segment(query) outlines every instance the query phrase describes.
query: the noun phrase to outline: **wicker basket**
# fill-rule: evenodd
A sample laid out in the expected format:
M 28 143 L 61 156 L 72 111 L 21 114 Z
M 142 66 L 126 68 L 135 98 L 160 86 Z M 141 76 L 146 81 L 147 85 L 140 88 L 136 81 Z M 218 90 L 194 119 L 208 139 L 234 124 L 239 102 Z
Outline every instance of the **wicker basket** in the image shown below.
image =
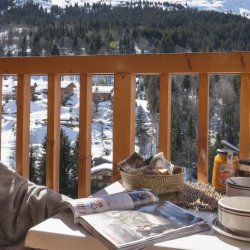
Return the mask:
M 184 184 L 184 170 L 183 167 L 181 173 L 172 175 L 150 175 L 136 174 L 132 174 L 126 173 L 120 169 L 119 170 L 121 175 L 122 183 L 123 187 L 126 189 L 147 188 L 154 190 L 157 194 L 160 194 L 174 192 L 179 192 L 183 190 Z

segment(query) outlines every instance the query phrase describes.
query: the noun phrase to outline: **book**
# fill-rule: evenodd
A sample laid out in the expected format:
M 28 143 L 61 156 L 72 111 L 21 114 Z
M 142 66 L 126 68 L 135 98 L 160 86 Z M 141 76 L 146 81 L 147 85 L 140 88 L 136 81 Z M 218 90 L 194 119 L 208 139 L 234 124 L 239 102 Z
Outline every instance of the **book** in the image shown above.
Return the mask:
M 93 203 L 98 210 L 92 207 L 87 210 L 85 204 L 82 211 L 80 205 L 77 209 L 81 211 L 74 215 L 75 222 L 80 224 L 92 235 L 98 239 L 109 249 L 115 249 L 128 250 L 141 249 L 159 242 L 177 238 L 201 232 L 210 229 L 208 223 L 200 217 L 197 217 L 188 211 L 167 201 L 163 202 L 159 202 L 158 197 L 151 190 L 145 189 L 140 190 L 135 190 L 127 192 L 120 192 L 115 195 L 113 194 L 85 199 L 94 199 Z M 75 213 L 74 205 L 71 201 L 70 209 Z M 130 199 L 132 200 L 130 204 L 124 201 Z M 108 204 L 111 198 L 113 205 Z M 106 204 L 104 209 L 100 204 Z

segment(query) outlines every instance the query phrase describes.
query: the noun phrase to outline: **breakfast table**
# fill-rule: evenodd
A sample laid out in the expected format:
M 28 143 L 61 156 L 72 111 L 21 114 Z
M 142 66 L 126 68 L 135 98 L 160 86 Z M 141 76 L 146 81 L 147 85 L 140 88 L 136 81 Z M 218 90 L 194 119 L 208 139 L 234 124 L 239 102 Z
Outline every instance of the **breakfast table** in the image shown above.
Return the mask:
M 39 249 L 56 250 L 69 250 L 67 249 L 80 250 L 84 249 L 93 250 L 97 250 L 107 249 L 101 242 L 92 236 L 80 225 L 74 223 L 72 213 L 69 211 L 64 211 L 31 228 L 27 234 L 25 244 L 28 247 Z M 194 210 L 188 210 L 195 215 L 201 217 L 206 220 L 211 227 L 211 230 L 206 231 L 175 239 L 161 242 L 148 247 L 145 249 L 152 250 L 156 249 L 169 250 L 212 250 L 238 250 L 236 249 L 245 250 L 250 250 L 250 239 L 240 240 L 230 237 L 229 237 L 217 232 L 212 225 L 218 216 L 218 212 L 201 211 L 193 209 Z M 101 191 L 102 194 L 107 194 L 116 193 L 124 189 L 120 182 L 115 182 Z

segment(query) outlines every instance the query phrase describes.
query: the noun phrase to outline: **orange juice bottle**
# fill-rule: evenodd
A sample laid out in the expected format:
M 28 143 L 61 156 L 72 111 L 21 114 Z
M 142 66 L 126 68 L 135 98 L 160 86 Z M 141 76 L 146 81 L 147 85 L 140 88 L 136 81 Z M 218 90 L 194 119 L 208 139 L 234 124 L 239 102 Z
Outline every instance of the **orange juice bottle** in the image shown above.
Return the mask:
M 216 190 L 223 192 L 227 191 L 226 190 L 226 179 L 237 175 L 238 167 L 239 163 L 238 156 L 237 152 L 229 150 L 219 149 L 218 148 L 217 153 L 217 154 L 214 159 L 213 171 L 212 184 Z

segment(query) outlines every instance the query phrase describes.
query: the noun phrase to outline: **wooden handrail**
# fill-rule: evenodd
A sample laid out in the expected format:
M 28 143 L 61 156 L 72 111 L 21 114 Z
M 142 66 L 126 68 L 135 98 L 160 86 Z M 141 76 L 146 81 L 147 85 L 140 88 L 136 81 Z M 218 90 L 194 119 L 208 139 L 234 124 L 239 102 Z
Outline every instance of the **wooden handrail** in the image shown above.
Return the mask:
M 48 75 L 48 100 L 47 131 L 46 186 L 59 191 L 59 164 L 60 142 L 60 80 L 62 75 L 75 74 L 80 75 L 80 103 L 79 126 L 79 165 L 78 192 L 79 196 L 88 196 L 90 192 L 91 143 L 92 99 L 92 74 L 114 74 L 114 115 L 113 138 L 113 181 L 119 178 L 117 163 L 130 155 L 134 150 L 135 126 L 135 75 L 156 74 L 160 76 L 160 86 L 159 149 L 165 153 L 167 159 L 170 159 L 171 131 L 171 75 L 176 74 L 195 74 L 199 75 L 198 148 L 198 181 L 207 182 L 208 174 L 208 144 L 209 114 L 209 74 L 241 74 L 240 107 L 240 158 L 250 158 L 250 52 L 234 52 L 230 53 L 198 53 L 176 54 L 110 55 L 84 56 L 36 57 L 0 58 L 0 83 L 2 87 L 2 75 L 18 75 L 17 120 L 16 169 L 21 174 L 28 177 L 29 136 L 29 121 L 30 75 Z
M 222 73 L 228 73 L 232 74 L 239 73 L 250 73 L 250 52 L 231 52 L 229 53 L 194 53 L 172 54 L 151 54 L 129 55 L 106 55 L 84 56 L 71 56 L 33 57 L 0 58 L 0 74 L 32 74 L 36 75 L 49 74 L 77 74 L 81 73 L 88 74 L 117 74 L 121 73 L 134 74 L 148 74 L 189 73 Z

